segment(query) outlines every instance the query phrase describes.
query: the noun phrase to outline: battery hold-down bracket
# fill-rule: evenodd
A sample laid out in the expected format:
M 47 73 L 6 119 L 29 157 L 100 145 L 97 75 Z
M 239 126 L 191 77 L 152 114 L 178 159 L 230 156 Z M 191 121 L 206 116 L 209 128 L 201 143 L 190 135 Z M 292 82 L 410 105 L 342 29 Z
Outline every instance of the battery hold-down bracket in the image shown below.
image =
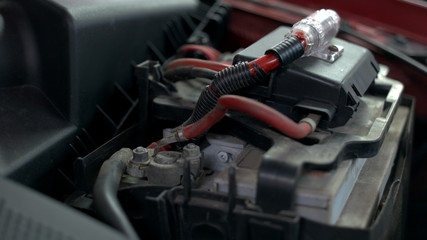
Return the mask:
M 266 212 L 277 213 L 283 210 L 290 210 L 294 208 L 294 203 L 296 184 L 303 168 L 320 169 L 332 169 L 342 160 L 348 159 L 373 157 L 377 154 L 387 133 L 396 111 L 399 105 L 403 90 L 403 85 L 399 82 L 385 78 L 378 78 L 375 83 L 360 101 L 358 109 L 350 120 L 343 126 L 315 132 L 305 141 L 298 141 L 285 137 L 270 129 L 239 119 L 248 128 L 272 140 L 273 144 L 264 155 L 258 175 L 256 203 Z

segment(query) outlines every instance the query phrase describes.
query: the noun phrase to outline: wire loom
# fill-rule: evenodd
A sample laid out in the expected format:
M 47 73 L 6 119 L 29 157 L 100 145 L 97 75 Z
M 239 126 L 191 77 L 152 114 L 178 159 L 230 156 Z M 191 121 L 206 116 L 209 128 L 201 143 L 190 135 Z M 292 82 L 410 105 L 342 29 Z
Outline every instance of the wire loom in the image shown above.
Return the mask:
M 290 37 L 280 43 L 267 51 L 265 55 L 251 62 L 242 62 L 224 69 L 218 72 L 210 86 L 205 89 L 200 96 L 195 108 L 191 116 L 183 125 L 185 126 L 195 122 L 200 119 L 213 109 L 221 96 L 225 95 L 260 82 L 264 81 L 267 76 L 267 72 L 271 71 L 281 65 L 286 65 L 298 58 L 304 54 L 304 49 L 299 39 L 295 37 Z
M 217 103 L 219 98 L 224 95 L 231 93 L 239 89 L 244 88 L 263 81 L 266 78 L 267 74 L 264 70 L 258 67 L 258 65 L 254 64 L 254 69 L 257 75 L 253 76 L 248 62 L 242 62 L 237 64 L 223 70 L 217 73 L 212 84 L 205 89 L 200 96 L 192 115 L 184 124 L 184 126 L 188 125 L 197 121 L 207 114 L 211 110 L 214 108 Z

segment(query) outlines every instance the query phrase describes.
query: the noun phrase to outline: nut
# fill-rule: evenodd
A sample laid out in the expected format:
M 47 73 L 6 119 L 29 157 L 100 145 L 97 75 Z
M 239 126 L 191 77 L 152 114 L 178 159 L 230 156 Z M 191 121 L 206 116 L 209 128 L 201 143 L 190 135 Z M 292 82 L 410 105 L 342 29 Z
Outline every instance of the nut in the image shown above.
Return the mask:
M 148 150 L 147 149 L 140 146 L 133 150 L 133 161 L 139 163 L 143 163 L 147 162 L 149 158 L 148 154 Z

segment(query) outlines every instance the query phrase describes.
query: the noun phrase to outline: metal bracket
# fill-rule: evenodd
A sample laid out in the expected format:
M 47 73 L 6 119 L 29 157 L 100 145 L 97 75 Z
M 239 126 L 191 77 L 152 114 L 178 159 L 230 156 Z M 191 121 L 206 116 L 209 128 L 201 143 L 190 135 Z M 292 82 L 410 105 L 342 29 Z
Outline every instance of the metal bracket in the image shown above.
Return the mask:
M 341 57 L 344 50 L 344 47 L 339 45 L 332 45 L 334 44 L 330 45 L 326 48 L 312 55 L 314 57 L 319 58 L 328 62 L 332 63 L 336 61 L 339 57 Z

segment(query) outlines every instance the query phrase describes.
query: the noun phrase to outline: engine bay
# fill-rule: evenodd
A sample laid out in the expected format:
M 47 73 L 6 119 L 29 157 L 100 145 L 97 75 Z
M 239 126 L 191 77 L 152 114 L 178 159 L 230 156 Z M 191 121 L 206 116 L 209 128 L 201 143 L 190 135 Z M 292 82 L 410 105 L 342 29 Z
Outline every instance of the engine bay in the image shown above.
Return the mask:
M 176 1 L 168 0 L 161 3 L 135 0 L 75 3 L 57 0 L 50 3 L 39 1 L 24 3 L 6 1 L 1 5 L 0 50 L 7 57 L 0 65 L 0 133 L 0 164 L 1 168 L 0 225 L 2 239 L 212 239 L 385 239 L 402 238 L 413 132 L 414 99 L 403 93 L 404 85 L 399 81 L 388 77 L 388 66 L 378 63 L 371 51 L 365 47 L 336 36 L 345 23 L 336 11 L 322 8 L 287 26 L 279 26 L 247 46 L 231 49 L 224 44 L 232 38 L 227 34 L 233 8 L 221 2 Z

